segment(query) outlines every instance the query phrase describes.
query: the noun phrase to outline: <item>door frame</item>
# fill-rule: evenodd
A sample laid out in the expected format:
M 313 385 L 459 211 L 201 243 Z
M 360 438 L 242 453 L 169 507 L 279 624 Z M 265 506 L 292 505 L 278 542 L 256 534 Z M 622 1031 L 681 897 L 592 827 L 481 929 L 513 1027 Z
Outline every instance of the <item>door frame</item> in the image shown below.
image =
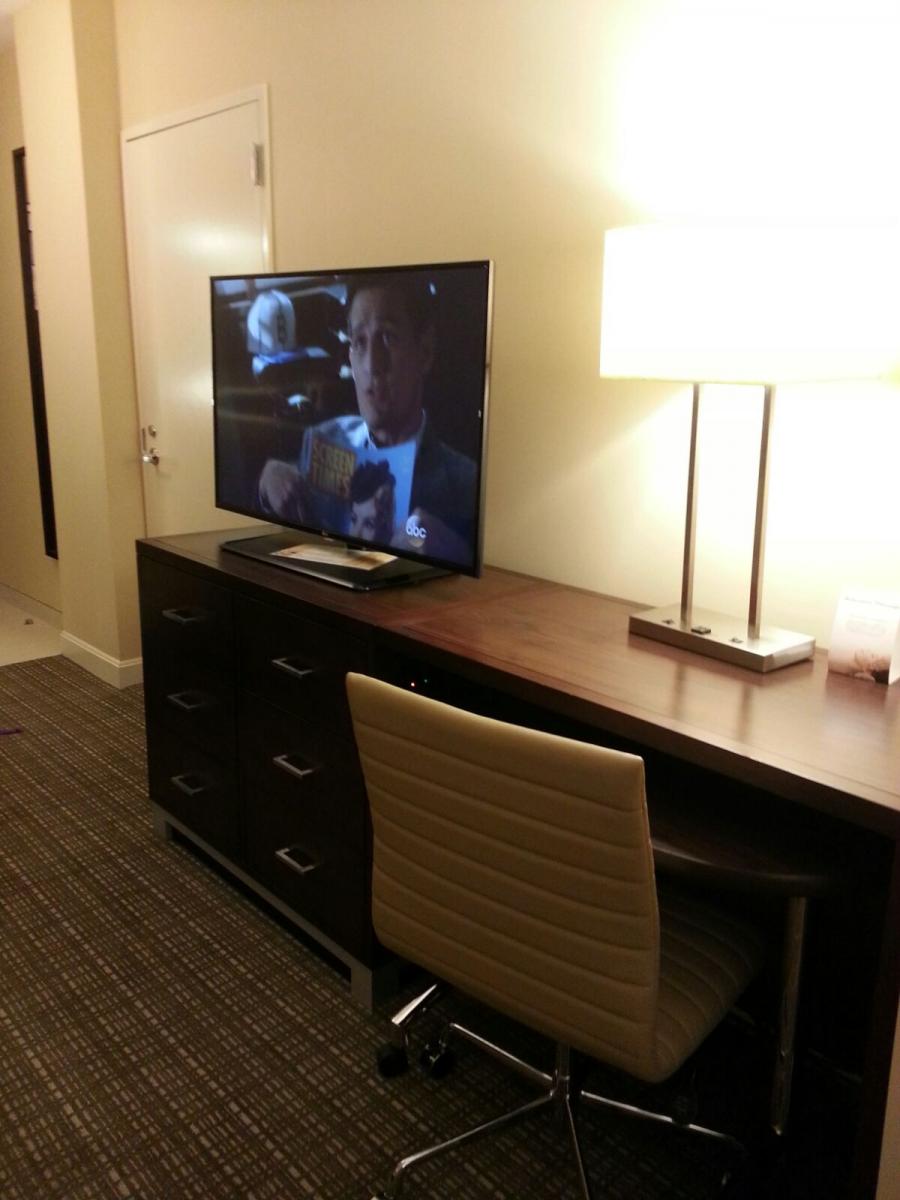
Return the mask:
M 58 560 L 58 546 L 42 359 L 40 332 L 40 321 L 35 294 L 33 249 L 30 218 L 30 207 L 27 186 L 27 156 L 25 147 L 17 147 L 12 152 L 25 322 L 35 441 L 36 458 L 45 556 Z

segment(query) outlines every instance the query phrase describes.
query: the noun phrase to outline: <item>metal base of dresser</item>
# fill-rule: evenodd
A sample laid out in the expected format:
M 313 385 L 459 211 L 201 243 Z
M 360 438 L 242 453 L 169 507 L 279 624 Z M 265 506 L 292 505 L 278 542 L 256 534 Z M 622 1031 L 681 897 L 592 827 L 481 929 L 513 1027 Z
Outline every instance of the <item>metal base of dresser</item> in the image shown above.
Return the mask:
M 159 838 L 169 840 L 173 829 L 196 846 L 279 913 L 320 945 L 350 970 L 350 991 L 353 999 L 371 1012 L 379 1003 L 395 994 L 399 985 L 398 972 L 400 963 L 393 959 L 376 968 L 372 968 L 361 962 L 288 906 L 220 852 L 211 846 L 184 824 L 155 803 L 151 802 L 153 831 Z

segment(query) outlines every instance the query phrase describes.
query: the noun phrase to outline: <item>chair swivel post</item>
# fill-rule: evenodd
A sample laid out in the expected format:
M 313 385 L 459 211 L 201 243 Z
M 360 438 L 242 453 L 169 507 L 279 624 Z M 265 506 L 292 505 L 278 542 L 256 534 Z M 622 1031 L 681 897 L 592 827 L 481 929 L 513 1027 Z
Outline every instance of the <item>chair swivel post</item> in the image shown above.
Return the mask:
M 790 1105 L 795 1049 L 795 1040 L 808 906 L 808 897 L 794 895 L 787 900 L 782 961 L 782 988 L 778 1027 L 777 1044 L 771 1097 L 770 1122 L 775 1133 L 781 1137 L 785 1132 Z

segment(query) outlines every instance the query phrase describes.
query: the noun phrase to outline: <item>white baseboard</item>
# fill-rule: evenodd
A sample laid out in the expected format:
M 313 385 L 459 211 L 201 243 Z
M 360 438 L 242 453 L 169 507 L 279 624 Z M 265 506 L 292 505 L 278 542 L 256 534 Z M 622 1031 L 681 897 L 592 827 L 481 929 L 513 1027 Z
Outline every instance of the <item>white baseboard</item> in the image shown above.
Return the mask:
M 105 682 L 120 689 L 142 682 L 142 659 L 118 660 L 71 634 L 63 631 L 60 636 L 62 654 Z
M 7 602 L 56 629 L 61 629 L 61 612 L 21 592 L 6 585 L 0 584 L 0 599 Z

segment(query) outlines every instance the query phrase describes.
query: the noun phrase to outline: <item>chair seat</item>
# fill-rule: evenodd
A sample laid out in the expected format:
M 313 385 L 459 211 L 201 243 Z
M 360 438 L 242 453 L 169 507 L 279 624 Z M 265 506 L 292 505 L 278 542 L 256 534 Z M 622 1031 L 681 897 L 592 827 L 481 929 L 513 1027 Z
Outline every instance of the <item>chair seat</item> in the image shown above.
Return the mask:
M 761 933 L 752 923 L 731 911 L 700 902 L 682 892 L 659 884 L 658 889 L 660 916 L 660 972 L 654 1070 L 645 1076 L 646 1082 L 659 1082 L 667 1078 L 694 1052 L 732 1006 L 761 966 L 765 951 L 765 943 Z
M 735 813 L 728 805 L 706 803 L 704 799 L 677 793 L 669 794 L 660 787 L 647 799 L 655 866 L 659 874 L 709 888 L 756 895 L 819 897 L 834 891 L 840 876 L 840 866 L 834 851 L 810 838 L 809 830 L 789 824 L 782 814 L 770 821 L 760 815 L 758 822 L 749 821 L 745 814 Z

